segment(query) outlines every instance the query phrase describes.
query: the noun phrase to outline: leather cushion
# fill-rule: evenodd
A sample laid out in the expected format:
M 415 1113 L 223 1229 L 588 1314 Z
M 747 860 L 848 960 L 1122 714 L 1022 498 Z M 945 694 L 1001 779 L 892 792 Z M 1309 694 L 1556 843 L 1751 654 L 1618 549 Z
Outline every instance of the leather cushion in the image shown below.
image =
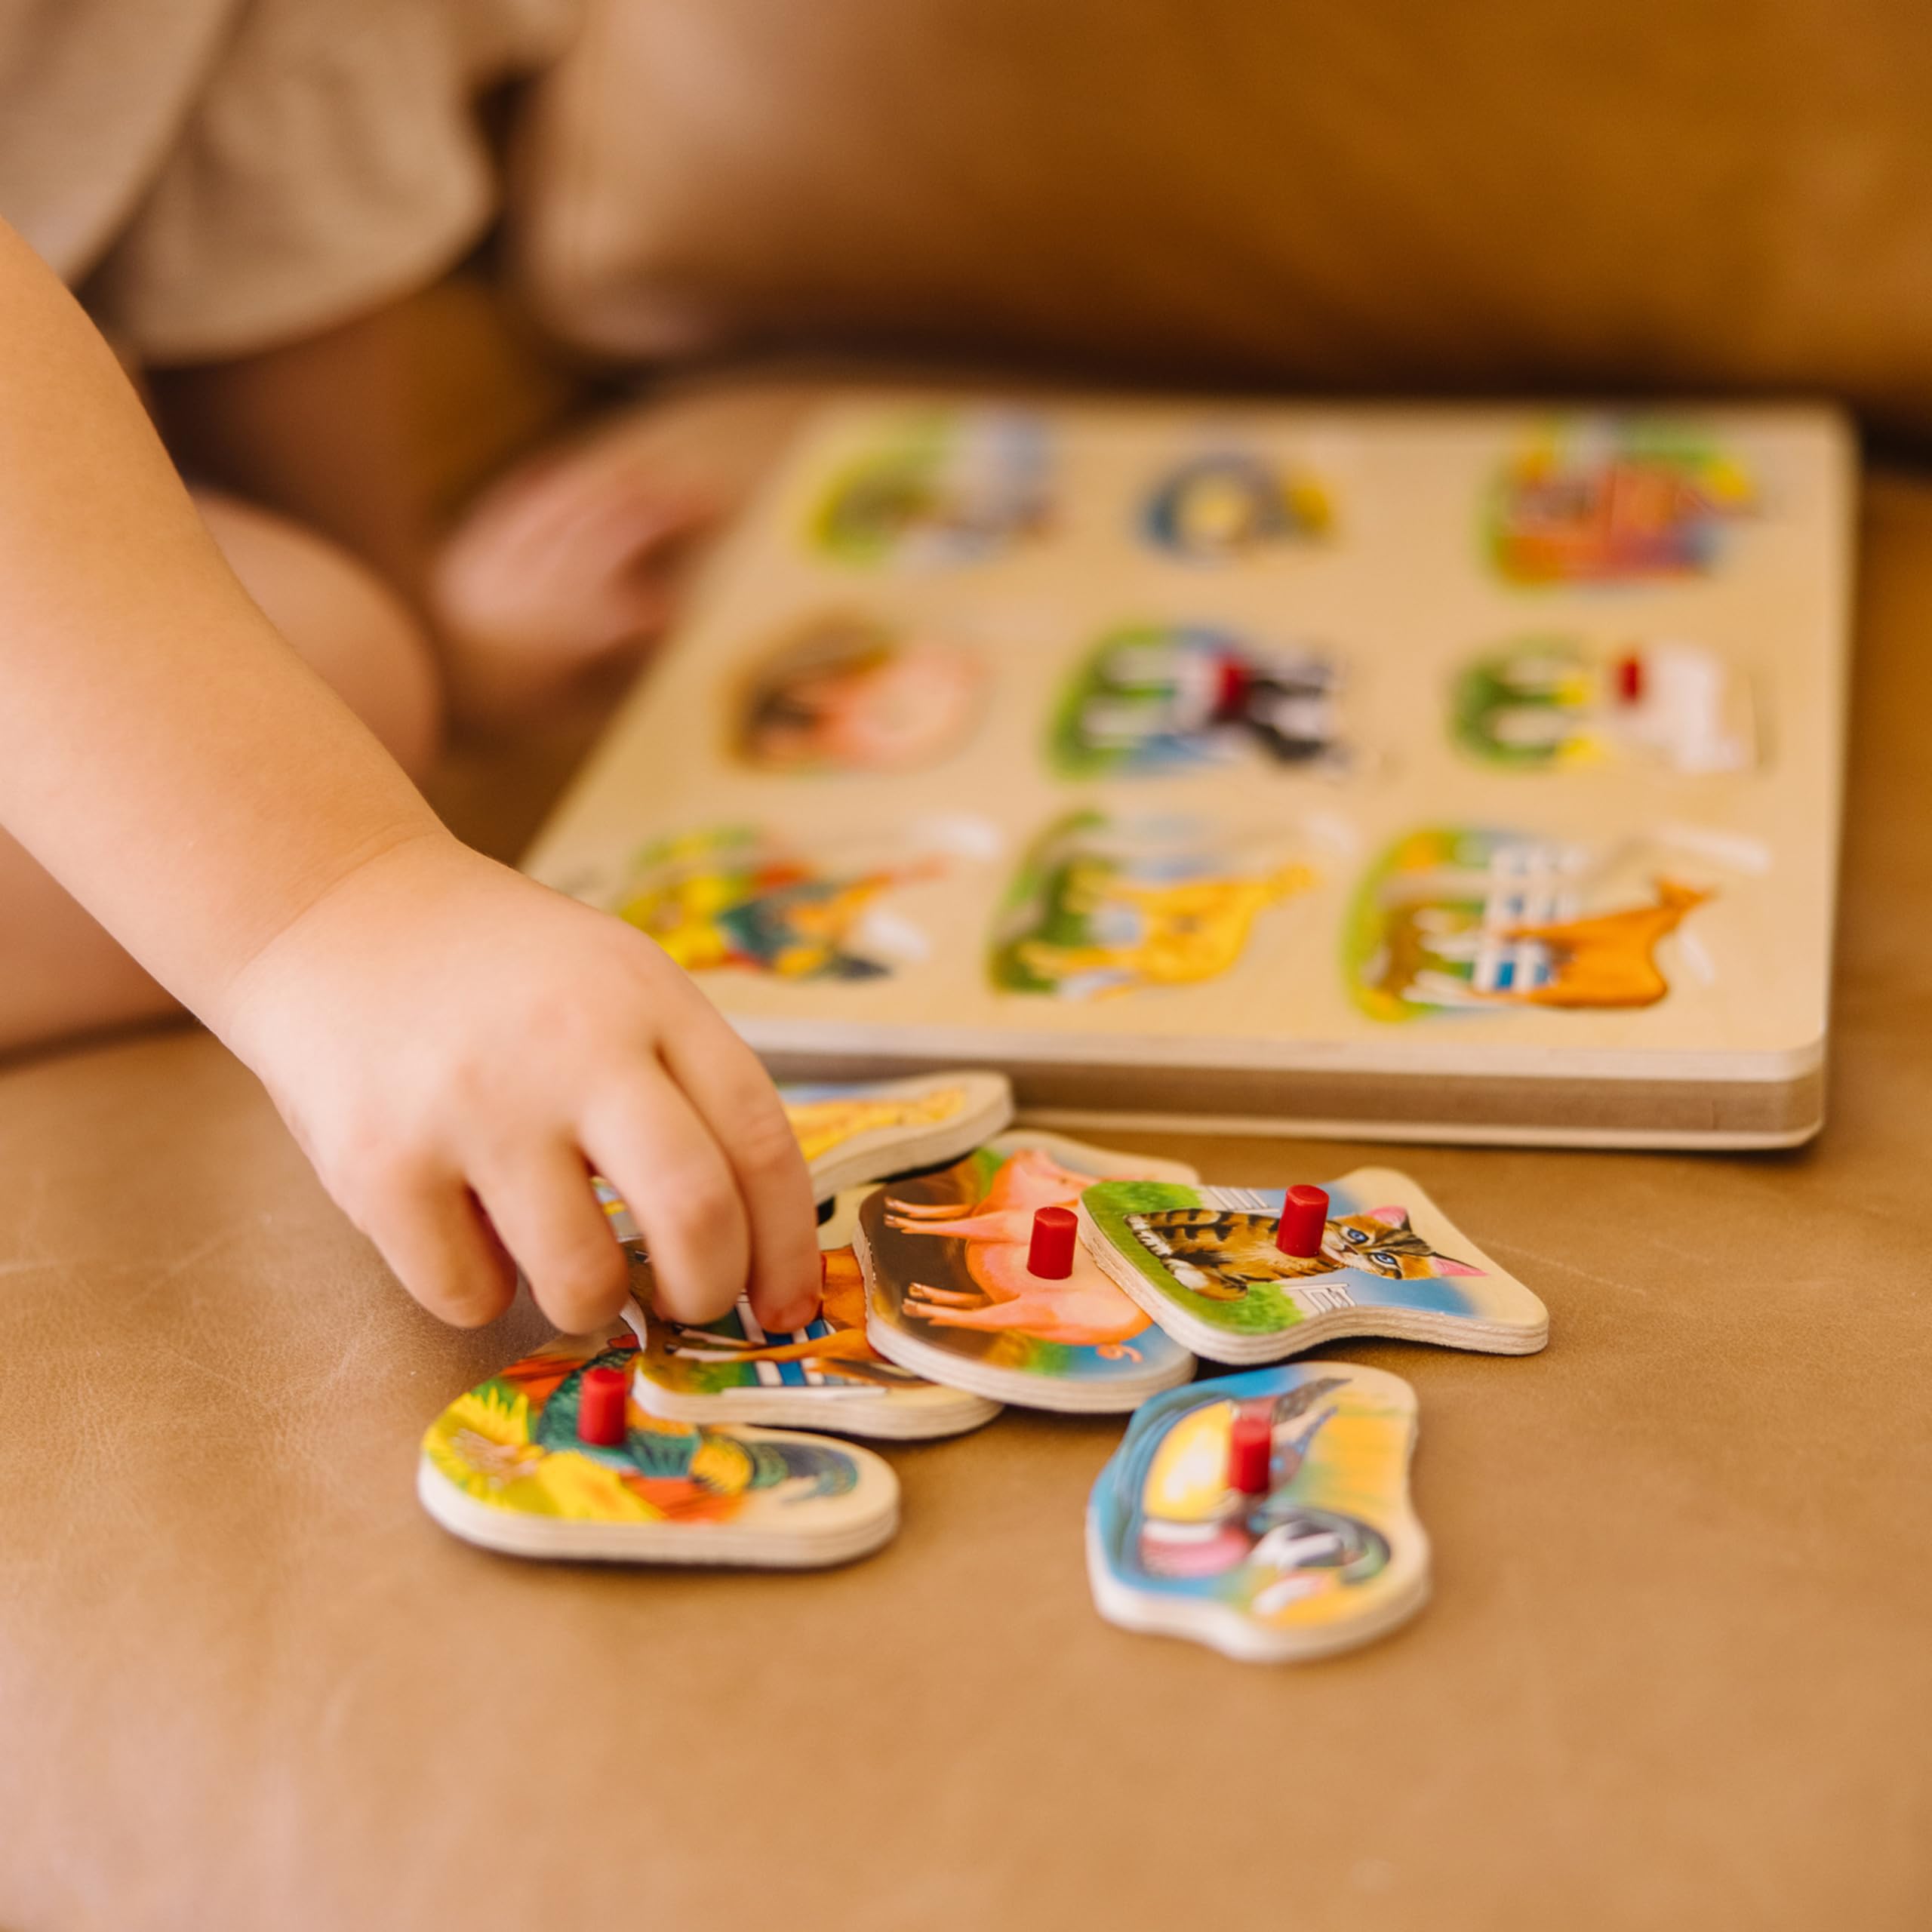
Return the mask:
M 594 0 L 588 29 L 531 114 L 517 204 L 522 258 L 543 312 L 576 342 L 628 358 L 746 343 L 1011 352 L 1067 365 L 1231 383 L 1350 389 L 1829 391 L 1894 427 L 1932 429 L 1932 39 L 1915 10 L 1881 0 L 1716 0 L 1672 9 L 1538 5 L 1534 0 L 1374 0 L 1325 7 L 1267 0 Z

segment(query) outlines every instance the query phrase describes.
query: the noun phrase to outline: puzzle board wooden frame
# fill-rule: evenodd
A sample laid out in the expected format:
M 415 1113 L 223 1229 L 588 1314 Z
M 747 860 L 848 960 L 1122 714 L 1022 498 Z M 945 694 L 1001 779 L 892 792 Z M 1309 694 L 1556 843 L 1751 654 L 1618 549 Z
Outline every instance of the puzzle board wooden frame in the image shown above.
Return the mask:
M 1638 1146 L 1775 1147 L 1806 1140 L 1821 1124 L 1844 732 L 1857 457 L 1844 422 L 1818 407 L 1662 407 L 1639 413 L 1066 399 L 1012 405 L 941 392 L 891 391 L 829 404 L 808 425 L 709 565 L 674 638 L 639 683 L 526 860 L 537 878 L 620 910 L 650 841 L 740 826 L 851 876 L 894 880 L 874 909 L 893 956 L 866 977 L 796 977 L 697 962 L 703 988 L 783 1078 L 887 1077 L 960 1063 L 1004 1070 L 1027 1119 L 1057 1124 L 1233 1127 L 1377 1137 Z M 1071 777 L 1053 768 L 1048 743 L 1078 667 L 1123 626 L 1176 638 L 1190 625 L 1324 654 L 1346 771 L 1291 765 L 1237 744 L 1223 761 Z M 989 965 L 1028 851 L 1078 813 L 1097 814 L 1100 922 L 1168 918 L 1158 883 L 1205 862 L 1132 841 L 1223 838 L 1275 882 L 1232 965 L 1213 977 L 1072 998 L 995 987 Z M 984 674 L 962 739 L 914 770 L 755 769 L 735 746 L 760 672 L 814 620 L 940 638 Z M 1555 764 L 1525 769 L 1470 755 L 1454 721 L 1473 665 L 1502 651 L 1508 675 L 1584 680 L 1600 708 L 1630 658 L 1659 665 L 1686 638 L 1749 697 L 1752 760 L 1744 769 L 1693 770 L 1567 740 Z M 1023 429 L 1034 502 L 983 543 L 970 517 L 935 543 L 838 552 L 826 504 L 869 463 L 921 438 L 968 473 L 1008 460 Z M 1214 561 L 1155 540 L 1149 504 L 1183 471 L 1241 463 L 1317 496 L 1316 525 Z M 1562 544 L 1619 519 L 1697 555 L 1580 581 Z M 1603 980 L 1626 999 L 1644 948 L 1665 995 L 1638 1004 L 1557 1005 Z M 1455 900 L 1512 865 L 1535 874 L 1529 902 Z M 1127 972 L 1152 950 L 1111 941 L 1050 955 Z M 1527 957 L 1543 980 L 1497 988 L 1494 974 Z M 1573 528 L 1577 475 L 1601 497 Z M 1657 446 L 1706 456 L 1644 468 Z M 1350 936 L 1379 919 L 1382 949 Z M 1202 498 L 1211 536 L 1227 506 Z

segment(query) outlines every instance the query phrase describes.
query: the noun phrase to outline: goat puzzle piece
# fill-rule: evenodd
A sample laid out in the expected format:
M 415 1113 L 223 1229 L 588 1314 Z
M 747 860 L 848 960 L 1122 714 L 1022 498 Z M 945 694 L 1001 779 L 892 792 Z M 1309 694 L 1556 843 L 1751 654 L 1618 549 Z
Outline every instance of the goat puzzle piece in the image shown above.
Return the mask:
M 1210 1360 L 1242 1366 L 1281 1359 L 1337 1337 L 1371 1336 L 1426 1342 L 1485 1352 L 1525 1355 L 1541 1349 L 1548 1340 L 1548 1312 L 1536 1295 L 1463 1235 L 1414 1180 L 1393 1169 L 1360 1168 L 1326 1186 L 1330 1200 L 1317 1253 L 1296 1256 L 1277 1245 L 1286 1191 L 1209 1187 L 1160 1182 L 1108 1180 L 1087 1189 L 1079 1199 L 1082 1240 L 1104 1274 L 1180 1345 Z
M 854 1247 L 866 1286 L 866 1335 L 886 1358 L 935 1382 L 1021 1406 L 1081 1413 L 1130 1411 L 1150 1394 L 1189 1379 L 1193 1358 L 1111 1281 L 1084 1251 L 1049 1262 L 1054 1239 L 1035 1247 L 1036 1221 L 1044 1211 L 1069 1211 L 1093 1181 L 1109 1177 L 1176 1187 L 1193 1179 L 1192 1169 L 1150 1157 L 1110 1152 L 1050 1134 L 1023 1132 L 1001 1135 L 946 1170 L 877 1189 L 861 1206 Z
M 650 1416 L 632 1402 L 605 1403 L 614 1371 L 628 1383 L 638 1352 L 635 1336 L 620 1322 L 592 1337 L 560 1337 L 451 1403 L 425 1434 L 419 1461 L 417 1493 L 427 1512 L 452 1534 L 489 1549 L 525 1557 L 658 1564 L 817 1567 L 869 1555 L 891 1539 L 898 1525 L 899 1484 L 889 1466 L 865 1449 L 776 1429 L 697 1426 Z
M 1097 1608 L 1109 1620 L 1133 1631 L 1188 1637 L 1244 1661 L 1286 1661 L 1315 1657 L 1363 1644 L 1392 1630 L 1420 1611 L 1429 1595 L 1429 1541 L 1409 1503 L 1407 1470 L 1417 1429 L 1414 1392 L 1398 1377 L 1371 1368 L 1326 1361 L 1254 1371 L 1158 1395 L 1134 1414 L 1121 1445 L 1096 1479 L 1086 1521 L 1088 1573 Z

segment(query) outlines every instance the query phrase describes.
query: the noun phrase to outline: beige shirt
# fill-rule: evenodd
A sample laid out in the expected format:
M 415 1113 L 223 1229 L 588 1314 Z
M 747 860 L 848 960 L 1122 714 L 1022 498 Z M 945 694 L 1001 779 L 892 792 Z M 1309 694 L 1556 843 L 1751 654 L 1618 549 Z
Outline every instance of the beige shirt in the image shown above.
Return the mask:
M 552 57 L 568 38 L 576 0 L 0 0 L 0 212 L 85 297 L 104 328 L 140 360 L 160 364 L 223 358 L 315 332 L 432 278 L 472 245 L 491 211 L 491 172 L 470 108 L 478 88 Z

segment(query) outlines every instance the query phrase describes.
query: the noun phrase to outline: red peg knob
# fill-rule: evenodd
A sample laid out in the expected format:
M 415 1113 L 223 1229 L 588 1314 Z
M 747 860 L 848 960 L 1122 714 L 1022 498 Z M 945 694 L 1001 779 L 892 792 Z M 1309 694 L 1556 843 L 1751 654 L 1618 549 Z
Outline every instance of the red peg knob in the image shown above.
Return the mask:
M 1621 701 L 1626 703 L 1635 703 L 1642 697 L 1644 688 L 1644 667 L 1641 657 L 1631 653 L 1619 659 L 1616 668 L 1617 694 Z
M 590 1445 L 609 1447 L 621 1446 L 626 1438 L 626 1407 L 629 1378 L 623 1369 L 605 1365 L 589 1369 L 580 1377 L 577 1426 L 578 1438 Z
M 1038 1210 L 1034 1217 L 1029 1251 L 1028 1267 L 1033 1276 L 1047 1279 L 1066 1279 L 1072 1274 L 1077 1244 L 1078 1219 L 1074 1210 L 1063 1206 L 1046 1206 Z
M 1293 1258 L 1315 1258 L 1319 1257 L 1330 1204 L 1328 1195 L 1321 1188 L 1311 1185 L 1298 1185 L 1287 1189 L 1276 1238 L 1276 1244 L 1281 1252 Z
M 1230 1432 L 1229 1450 L 1228 1487 L 1244 1496 L 1262 1496 L 1269 1492 L 1272 1481 L 1272 1419 L 1269 1414 L 1242 1408 L 1237 1411 Z

